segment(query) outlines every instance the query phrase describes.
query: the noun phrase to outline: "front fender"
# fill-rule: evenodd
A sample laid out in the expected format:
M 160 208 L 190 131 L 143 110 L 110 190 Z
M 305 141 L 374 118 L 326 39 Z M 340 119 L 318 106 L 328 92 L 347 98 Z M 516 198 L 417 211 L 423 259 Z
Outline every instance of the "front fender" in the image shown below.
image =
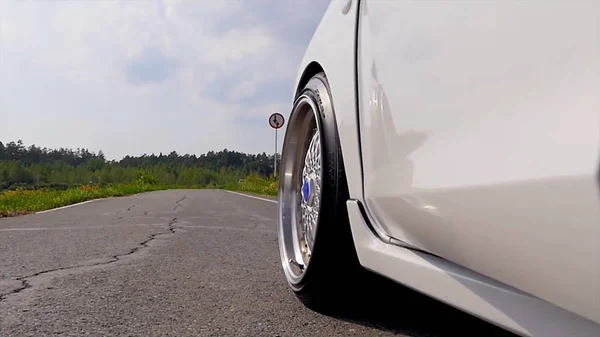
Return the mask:
M 315 32 L 299 67 L 294 94 L 294 98 L 312 76 L 321 71 L 326 74 L 330 87 L 337 126 L 348 184 L 350 198 L 362 200 L 362 172 L 357 103 L 356 78 L 356 42 L 359 0 L 332 0 Z M 345 8 L 350 2 L 350 8 Z

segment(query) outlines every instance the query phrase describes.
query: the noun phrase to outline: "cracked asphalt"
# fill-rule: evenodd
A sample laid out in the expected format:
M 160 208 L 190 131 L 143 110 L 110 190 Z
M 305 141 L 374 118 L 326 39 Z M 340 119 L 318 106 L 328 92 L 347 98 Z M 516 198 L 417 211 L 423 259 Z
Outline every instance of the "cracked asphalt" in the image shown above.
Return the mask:
M 54 211 L 0 220 L 0 336 L 328 336 L 461 336 L 475 333 L 482 336 L 508 336 L 508 334 L 484 322 L 374 275 L 371 287 L 365 289 L 353 284 L 356 306 L 335 317 L 327 316 L 308 310 L 298 302 L 286 285 L 280 265 L 276 238 L 275 203 L 217 190 L 176 190 L 149 193 L 120 198 L 105 199 Z

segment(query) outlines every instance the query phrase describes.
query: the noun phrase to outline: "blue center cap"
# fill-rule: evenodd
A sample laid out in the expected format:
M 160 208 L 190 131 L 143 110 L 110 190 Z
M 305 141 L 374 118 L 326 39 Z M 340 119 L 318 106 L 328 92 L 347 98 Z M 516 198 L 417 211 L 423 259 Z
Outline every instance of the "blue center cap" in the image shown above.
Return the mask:
M 311 188 L 310 183 L 311 183 L 309 178 L 305 178 L 302 189 L 302 191 L 304 202 L 308 202 L 310 197 L 311 192 Z

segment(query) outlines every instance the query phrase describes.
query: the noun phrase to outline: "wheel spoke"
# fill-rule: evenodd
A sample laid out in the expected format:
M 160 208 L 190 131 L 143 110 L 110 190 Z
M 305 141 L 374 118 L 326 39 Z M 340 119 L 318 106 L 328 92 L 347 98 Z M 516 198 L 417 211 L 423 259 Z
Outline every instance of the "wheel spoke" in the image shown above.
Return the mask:
M 318 212 L 320 203 L 321 181 L 321 148 L 319 132 L 315 131 L 308 147 L 304 162 L 303 173 L 303 195 L 302 202 L 303 206 L 303 211 L 309 213 L 308 217 L 303 217 L 303 221 L 302 225 L 304 239 L 310 253 L 312 250 L 316 234 L 316 229 L 318 218 Z

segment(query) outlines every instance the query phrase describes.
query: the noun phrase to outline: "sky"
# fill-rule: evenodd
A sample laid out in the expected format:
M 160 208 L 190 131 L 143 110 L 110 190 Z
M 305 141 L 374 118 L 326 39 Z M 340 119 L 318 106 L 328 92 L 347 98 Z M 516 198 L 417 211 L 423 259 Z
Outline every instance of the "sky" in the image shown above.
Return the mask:
M 95 152 L 102 150 L 108 159 L 119 159 L 123 156 L 172 152 L 197 154 L 225 149 L 251 153 L 274 152 L 274 131 L 268 126 L 268 116 L 275 111 L 289 116 L 298 67 L 307 46 L 330 0 L 120 0 L 0 0 L 0 142 L 21 140 L 25 143 L 51 148 L 86 148 Z M 285 126 L 279 133 L 279 149 L 283 140 Z

